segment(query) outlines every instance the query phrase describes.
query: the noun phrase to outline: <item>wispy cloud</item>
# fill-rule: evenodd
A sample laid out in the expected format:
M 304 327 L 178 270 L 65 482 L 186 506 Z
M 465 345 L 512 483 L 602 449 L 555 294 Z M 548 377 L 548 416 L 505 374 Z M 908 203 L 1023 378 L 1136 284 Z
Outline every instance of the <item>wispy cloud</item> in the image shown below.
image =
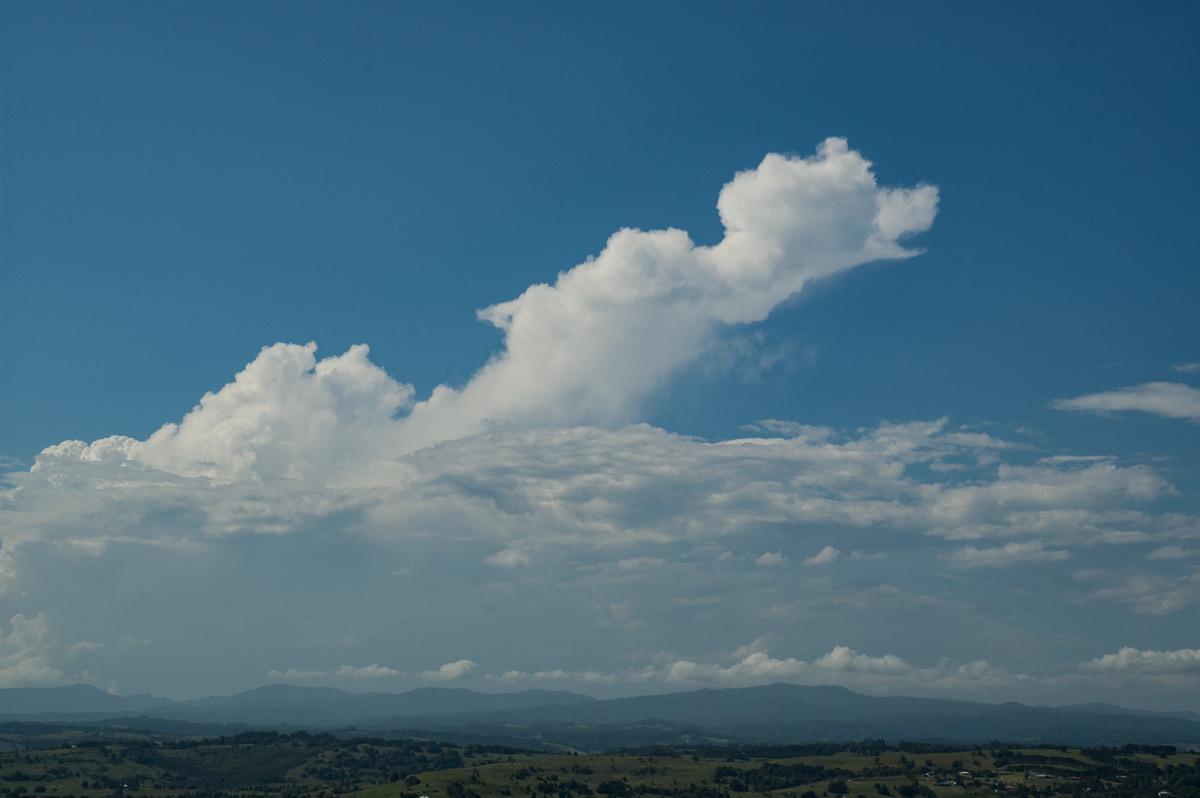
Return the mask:
M 1124 647 L 1114 654 L 1108 654 L 1085 663 L 1082 667 L 1089 670 L 1150 673 L 1200 673 L 1200 649 L 1183 649 L 1171 651 L 1141 650 L 1131 647 Z
M 1110 583 L 1093 591 L 1090 595 L 1092 599 L 1127 604 L 1136 614 L 1160 616 L 1179 612 L 1200 603 L 1200 570 L 1188 574 L 1174 576 L 1157 573 L 1144 573 L 1122 574 L 1104 580 Z
M 1151 551 L 1147 556 L 1147 560 L 1177 560 L 1195 556 L 1200 553 L 1200 550 L 1192 549 L 1186 549 L 1178 545 L 1169 545 L 1157 548 Z
M 1055 400 L 1052 405 L 1055 409 L 1084 412 L 1107 413 L 1122 411 L 1139 411 L 1167 417 L 1200 421 L 1200 389 L 1179 383 L 1161 382 L 1151 382 L 1135 386 L 1068 399 Z
M 285 671 L 275 670 L 270 670 L 267 674 L 267 678 L 271 680 L 308 680 L 325 677 L 329 675 L 326 671 L 295 669 L 297 668 L 290 668 Z
M 490 565 L 506 568 L 515 568 L 531 564 L 531 558 L 526 554 L 514 549 L 506 549 L 487 556 L 485 561 Z
M 1049 562 L 1066 559 L 1071 554 L 1064 550 L 1046 550 L 1042 541 L 1031 541 L 1023 543 L 1012 542 L 1000 547 L 982 549 L 971 546 L 965 546 L 952 553 L 943 555 L 943 559 L 952 565 L 962 568 L 1007 566 L 1018 563 L 1030 563 Z
M 355 679 L 373 679 L 385 677 L 393 677 L 404 676 L 402 672 L 389 667 L 374 664 L 360 667 L 346 665 L 341 666 L 336 673 L 337 677 Z
M 819 668 L 842 671 L 856 671 L 878 673 L 903 673 L 913 670 L 912 666 L 900 658 L 893 655 L 887 655 L 880 657 L 876 657 L 860 654 L 845 646 L 837 646 L 832 651 L 815 661 L 814 665 Z

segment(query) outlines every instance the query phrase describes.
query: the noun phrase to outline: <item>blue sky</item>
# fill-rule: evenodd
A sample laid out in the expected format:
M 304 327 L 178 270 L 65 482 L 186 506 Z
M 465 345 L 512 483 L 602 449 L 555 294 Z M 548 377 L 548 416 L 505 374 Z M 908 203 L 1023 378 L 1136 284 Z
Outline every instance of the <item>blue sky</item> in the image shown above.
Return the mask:
M 781 681 L 841 684 L 867 692 L 1058 703 L 1099 698 L 1135 706 L 1200 709 L 1200 470 L 1199 155 L 1200 13 L 1192 3 L 706 3 L 606 4 L 1 2 L 0 19 L 0 451 L 9 472 L 0 505 L 0 686 L 75 683 L 182 697 L 234 692 L 270 681 L 393 690 L 447 682 L 488 691 L 557 686 L 605 695 Z

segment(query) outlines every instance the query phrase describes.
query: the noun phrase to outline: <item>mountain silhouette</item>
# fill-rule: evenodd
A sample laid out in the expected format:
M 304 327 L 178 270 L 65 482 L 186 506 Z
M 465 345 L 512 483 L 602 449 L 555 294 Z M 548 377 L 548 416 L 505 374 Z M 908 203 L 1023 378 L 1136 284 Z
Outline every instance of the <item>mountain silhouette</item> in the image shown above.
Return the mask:
M 1151 712 L 1098 703 L 1059 707 L 1032 707 L 1013 702 L 1000 704 L 947 699 L 868 696 L 837 686 L 806 686 L 778 683 L 758 687 L 710 689 L 602 700 L 566 691 L 530 690 L 511 693 L 483 693 L 465 689 L 428 687 L 400 693 L 351 693 L 337 689 L 273 684 L 233 695 L 178 701 L 146 695 L 115 696 L 91 686 L 0 689 L 0 721 L 93 721 L 136 717 L 182 722 L 317 730 L 347 728 L 390 734 L 441 735 L 449 739 L 545 744 L 554 741 L 585 751 L 617 746 L 692 742 L 805 742 L 874 739 L 952 742 L 1051 742 L 1080 745 L 1139 743 L 1195 745 L 1200 742 L 1200 715 L 1190 712 Z

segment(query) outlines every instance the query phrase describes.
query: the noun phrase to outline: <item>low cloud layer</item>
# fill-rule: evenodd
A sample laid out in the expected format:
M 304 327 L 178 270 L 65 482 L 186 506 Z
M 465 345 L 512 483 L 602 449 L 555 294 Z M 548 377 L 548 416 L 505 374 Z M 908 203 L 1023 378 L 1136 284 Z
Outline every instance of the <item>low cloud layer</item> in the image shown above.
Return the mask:
M 709 443 L 645 426 L 499 429 L 445 442 L 394 459 L 390 485 L 321 485 L 302 479 L 224 481 L 175 475 L 127 461 L 47 461 L 36 471 L 15 474 L 5 499 L 4 600 L 16 617 L 0 648 L 8 685 L 84 680 L 161 691 L 150 672 L 218 672 L 230 646 L 249 653 L 239 665 L 246 688 L 268 677 L 304 683 L 408 685 L 445 681 L 617 689 L 747 684 L 768 678 L 837 683 L 857 689 L 1018 699 L 1048 673 L 1005 663 L 1014 650 L 1033 660 L 1061 658 L 1059 639 L 986 614 L 977 602 L 1006 606 L 1014 618 L 1055 605 L 1055 623 L 1069 630 L 1103 614 L 1098 650 L 1082 650 L 1061 669 L 1141 641 L 1144 617 L 1162 618 L 1165 629 L 1184 629 L 1200 601 L 1200 562 L 1184 556 L 1165 558 L 1155 552 L 1189 549 L 1200 535 L 1198 519 L 1155 507 L 1173 494 L 1170 484 L 1147 467 L 1106 460 L 1031 456 L 1026 443 L 924 421 L 848 432 L 792 425 L 785 433 Z M 705 652 L 737 649 L 748 633 L 770 637 L 779 655 L 767 656 L 763 647 L 724 659 Z M 1083 669 L 1079 690 L 1102 671 Z
M 1034 684 L 1060 689 L 1067 674 L 1078 698 L 1109 687 L 1115 670 L 1133 698 L 1143 683 L 1162 690 L 1161 671 L 1107 664 L 1180 649 L 1189 611 L 1200 605 L 1199 520 L 1171 504 L 1180 492 L 1160 469 L 1097 454 L 1064 456 L 1038 449 L 1035 436 L 937 419 L 840 430 L 780 419 L 758 421 L 743 438 L 709 442 L 638 423 L 638 405 L 682 368 L 819 279 L 872 260 L 911 256 L 899 241 L 931 226 L 937 206 L 936 188 L 879 188 L 865 158 L 831 138 L 809 159 L 772 155 L 725 186 L 717 200 L 726 235 L 717 246 L 695 246 L 684 231 L 619 231 L 598 256 L 479 314 L 504 332 L 504 347 L 459 391 L 443 385 L 424 399 L 371 362 L 366 346 L 318 359 L 315 345 L 269 345 L 227 385 L 201 398 L 193 411 L 143 441 L 122 437 L 50 446 L 0 494 L 0 585 L 9 621 L 0 631 L 0 686 L 85 681 L 110 689 L 192 696 L 250 688 L 266 679 L 390 689 L 430 683 L 589 686 L 614 692 L 786 680 L 845 684 L 859 689 L 1018 699 Z M 1184 667 L 1166 687 L 1184 694 L 1199 678 Z
M 1180 695 L 1200 684 L 1200 652 L 1195 650 L 1143 651 L 1127 647 L 1087 662 L 1064 665 L 1058 675 L 1038 675 L 1011 670 L 984 660 L 958 663 L 945 659 L 921 668 L 893 655 L 872 656 L 841 645 L 810 661 L 791 657 L 772 657 L 769 642 L 760 638 L 732 652 L 714 655 L 702 661 L 672 657 L 664 652 L 654 656 L 654 662 L 616 672 L 571 672 L 560 670 L 530 673 L 513 671 L 484 678 L 505 683 L 580 684 L 638 684 L 664 690 L 701 686 L 727 687 L 783 681 L 810 684 L 833 684 L 870 693 L 936 696 L 973 695 L 996 699 L 1019 694 L 1029 701 L 1060 702 L 1064 694 L 1101 696 L 1124 692 L 1141 680 L 1169 694 Z

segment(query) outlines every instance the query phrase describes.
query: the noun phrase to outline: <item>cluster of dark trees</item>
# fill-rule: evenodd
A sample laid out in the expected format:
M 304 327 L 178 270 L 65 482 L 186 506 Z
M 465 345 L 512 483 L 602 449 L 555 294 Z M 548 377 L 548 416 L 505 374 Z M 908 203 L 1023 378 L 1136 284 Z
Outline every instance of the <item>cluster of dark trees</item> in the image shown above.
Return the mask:
M 795 787 L 815 782 L 848 778 L 852 773 L 841 769 L 809 765 L 802 763 L 784 763 L 768 761 L 755 768 L 746 769 L 727 766 L 717 766 L 712 780 L 718 784 L 728 784 L 730 792 L 764 792 Z

